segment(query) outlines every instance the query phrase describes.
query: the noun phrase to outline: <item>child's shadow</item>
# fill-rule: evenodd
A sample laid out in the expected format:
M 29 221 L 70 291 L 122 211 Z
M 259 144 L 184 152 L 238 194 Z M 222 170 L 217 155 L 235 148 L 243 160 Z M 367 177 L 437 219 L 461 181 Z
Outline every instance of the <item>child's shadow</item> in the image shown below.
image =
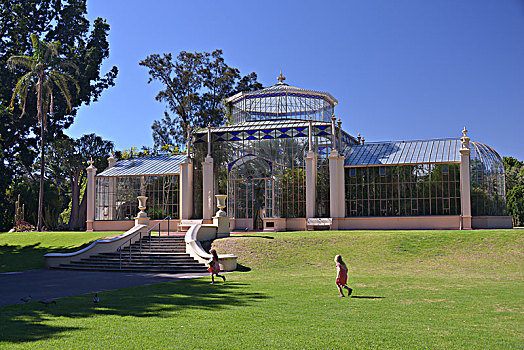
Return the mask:
M 382 299 L 385 297 L 377 296 L 362 296 L 352 295 L 351 298 L 369 299 Z

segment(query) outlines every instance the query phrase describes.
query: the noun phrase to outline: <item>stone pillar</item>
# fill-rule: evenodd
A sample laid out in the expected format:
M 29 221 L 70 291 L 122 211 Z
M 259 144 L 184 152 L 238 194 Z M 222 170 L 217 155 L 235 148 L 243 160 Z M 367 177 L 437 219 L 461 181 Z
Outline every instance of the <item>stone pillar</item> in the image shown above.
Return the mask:
M 317 155 L 313 149 L 312 121 L 311 116 L 309 119 L 308 139 L 309 145 L 309 149 L 305 159 L 306 173 L 306 218 L 312 218 L 316 216 L 316 193 L 317 171 Z
M 214 198 L 213 163 L 213 158 L 208 155 L 202 163 L 202 171 L 203 175 L 202 180 L 202 184 L 203 192 L 202 196 L 203 206 L 203 219 L 212 219 L 214 212 Z
M 461 155 L 460 172 L 460 184 L 461 206 L 461 229 L 465 229 L 467 230 L 471 229 L 471 204 L 470 161 L 470 151 L 469 142 L 470 138 L 467 135 L 467 131 L 465 127 L 462 132 L 463 135 L 460 140 L 462 145 L 461 149 L 459 151 Z
M 108 215 L 107 220 L 117 220 L 116 213 L 116 202 L 115 193 L 117 177 L 109 177 L 108 182 L 109 182 L 108 191 Z M 107 169 L 114 167 L 116 165 L 117 159 L 114 155 L 114 152 L 111 152 L 111 157 L 107 158 L 108 162 L 108 166 Z
M 191 158 L 187 158 L 184 162 L 180 164 L 180 206 L 179 204 L 180 212 L 180 220 L 186 220 L 191 219 L 192 215 L 193 205 L 193 162 Z
M 212 218 L 214 209 L 214 187 L 213 164 L 213 159 L 211 155 L 211 125 L 209 122 L 207 132 L 207 155 L 204 162 L 202 162 L 203 183 L 202 183 L 203 219 L 208 220 Z
M 86 169 L 87 173 L 87 208 L 86 223 L 86 227 L 88 232 L 92 232 L 94 229 L 93 225 L 95 217 L 95 195 L 96 181 L 95 177 L 97 169 L 93 165 L 93 160 L 89 161 L 90 166 Z
M 333 115 L 332 122 L 332 150 L 328 158 L 329 160 L 330 188 L 330 218 L 343 218 L 345 213 L 344 206 L 345 191 L 344 186 L 344 157 L 339 154 L 335 137 L 336 133 L 335 122 L 335 118 Z

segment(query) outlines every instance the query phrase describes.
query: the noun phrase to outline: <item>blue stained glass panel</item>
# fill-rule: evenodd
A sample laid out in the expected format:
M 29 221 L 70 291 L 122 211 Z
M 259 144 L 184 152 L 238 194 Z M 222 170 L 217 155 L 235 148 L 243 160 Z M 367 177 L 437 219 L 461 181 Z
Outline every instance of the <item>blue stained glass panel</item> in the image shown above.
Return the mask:
M 324 131 L 321 132 L 315 135 L 318 136 L 323 136 L 330 135 L 330 134 Z
M 235 137 L 232 138 L 231 141 L 241 141 L 241 139 L 235 136 Z
M 290 138 L 290 136 L 286 134 L 281 134 L 281 135 L 277 137 L 279 138 Z
M 269 135 L 266 135 L 262 138 L 265 139 L 273 139 L 275 138 Z
M 294 137 L 307 137 L 307 135 L 303 133 L 298 133 L 294 135 L 296 136 Z
M 249 140 L 257 140 L 257 138 L 253 136 L 250 136 L 246 139 Z

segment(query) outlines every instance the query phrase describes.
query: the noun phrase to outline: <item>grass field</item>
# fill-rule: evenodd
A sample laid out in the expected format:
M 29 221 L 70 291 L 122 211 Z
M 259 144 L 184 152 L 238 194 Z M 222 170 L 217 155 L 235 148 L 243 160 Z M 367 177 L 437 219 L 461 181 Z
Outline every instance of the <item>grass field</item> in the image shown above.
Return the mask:
M 117 234 L 122 232 L 82 232 L 74 231 L 72 232 L 30 232 L 0 233 L 0 272 L 5 272 L 18 271 L 43 268 L 45 260 L 44 255 L 48 253 L 55 253 L 70 252 L 78 250 L 88 245 L 95 240 L 101 238 Z
M 101 303 L 94 305 L 88 295 L 61 299 L 49 306 L 33 303 L 0 307 L 0 347 L 19 348 L 88 348 L 97 349 L 120 348 L 275 349 L 419 348 L 522 349 L 524 345 L 524 243 L 522 230 L 484 230 L 478 231 L 335 232 L 305 232 L 250 235 L 237 235 L 214 242 L 218 252 L 237 253 L 242 270 L 227 275 L 227 282 L 209 285 L 209 278 L 168 283 L 100 293 Z M 338 292 L 334 284 L 335 272 L 333 259 L 336 254 L 341 254 L 350 268 L 348 284 L 355 289 L 353 298 L 336 298 Z

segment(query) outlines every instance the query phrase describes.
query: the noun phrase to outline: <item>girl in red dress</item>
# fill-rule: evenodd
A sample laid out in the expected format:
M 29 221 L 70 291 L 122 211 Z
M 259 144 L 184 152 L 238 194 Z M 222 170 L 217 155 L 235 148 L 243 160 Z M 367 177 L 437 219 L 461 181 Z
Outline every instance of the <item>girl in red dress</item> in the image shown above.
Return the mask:
M 209 251 L 211 252 L 212 258 L 209 262 L 209 267 L 207 270 L 210 272 L 212 280 L 211 284 L 214 284 L 214 275 L 215 275 L 222 278 L 225 283 L 226 279 L 224 275 L 219 275 L 220 269 L 219 261 L 218 256 L 216 252 L 217 251 L 213 249 Z
M 341 294 L 337 296 L 339 297 L 345 297 L 342 288 L 344 288 L 348 290 L 348 296 L 352 294 L 352 289 L 347 286 L 347 273 L 348 269 L 346 265 L 343 261 L 341 255 L 336 255 L 335 260 L 337 271 L 336 285 L 340 293 Z

